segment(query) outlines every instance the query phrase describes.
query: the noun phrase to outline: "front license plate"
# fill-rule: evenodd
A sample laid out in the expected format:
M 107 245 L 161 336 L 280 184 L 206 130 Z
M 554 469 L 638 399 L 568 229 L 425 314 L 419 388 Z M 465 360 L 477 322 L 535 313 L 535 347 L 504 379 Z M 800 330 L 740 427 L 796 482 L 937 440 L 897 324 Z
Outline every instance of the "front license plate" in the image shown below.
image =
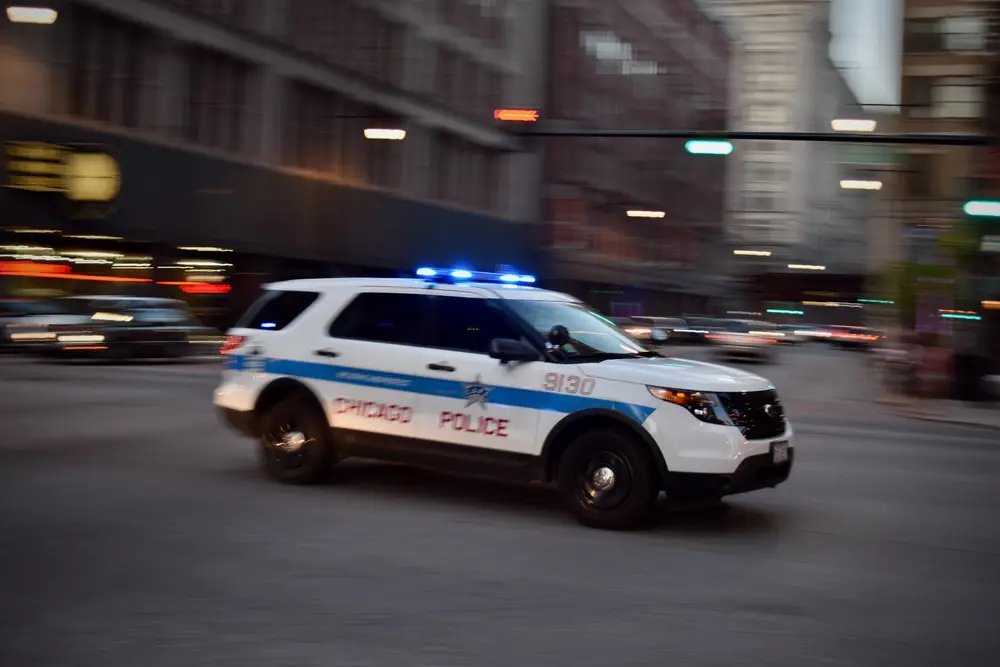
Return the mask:
M 773 463 L 776 464 L 787 462 L 789 457 L 789 444 L 786 440 L 779 442 L 772 443 L 772 451 Z

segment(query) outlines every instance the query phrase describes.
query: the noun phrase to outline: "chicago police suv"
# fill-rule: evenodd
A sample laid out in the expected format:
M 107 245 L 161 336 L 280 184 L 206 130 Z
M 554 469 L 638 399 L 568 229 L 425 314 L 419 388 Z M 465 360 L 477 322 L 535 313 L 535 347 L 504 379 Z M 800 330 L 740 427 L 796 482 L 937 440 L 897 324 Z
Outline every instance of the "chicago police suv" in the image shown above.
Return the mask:
M 531 287 L 532 277 L 424 269 L 413 279 L 352 278 L 300 280 L 271 284 L 229 335 L 223 350 L 228 364 L 213 400 L 230 424 L 242 434 L 259 439 L 263 465 L 269 475 L 288 483 L 313 483 L 328 478 L 338 460 L 349 457 L 379 459 L 526 481 L 555 482 L 578 521 L 594 527 L 623 528 L 639 523 L 662 489 L 671 497 L 701 495 L 713 498 L 775 486 L 788 478 L 793 460 L 792 433 L 773 386 L 757 375 L 713 364 L 664 357 L 643 347 L 595 311 L 570 296 Z

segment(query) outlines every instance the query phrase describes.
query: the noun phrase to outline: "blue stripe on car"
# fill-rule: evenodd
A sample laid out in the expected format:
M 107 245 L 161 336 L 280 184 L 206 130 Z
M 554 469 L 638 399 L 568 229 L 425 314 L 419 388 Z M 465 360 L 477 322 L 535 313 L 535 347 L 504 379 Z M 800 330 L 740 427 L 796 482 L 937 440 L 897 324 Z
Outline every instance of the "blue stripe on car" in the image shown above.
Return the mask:
M 229 355 L 227 366 L 229 370 L 254 370 L 269 374 L 404 391 L 416 394 L 466 400 L 465 388 L 466 382 L 319 363 L 279 359 L 266 359 L 250 357 L 246 355 Z M 643 405 L 586 396 L 574 395 L 545 391 L 490 385 L 488 403 L 569 414 L 581 410 L 599 408 L 614 410 L 629 416 L 642 423 L 654 412 L 655 408 Z

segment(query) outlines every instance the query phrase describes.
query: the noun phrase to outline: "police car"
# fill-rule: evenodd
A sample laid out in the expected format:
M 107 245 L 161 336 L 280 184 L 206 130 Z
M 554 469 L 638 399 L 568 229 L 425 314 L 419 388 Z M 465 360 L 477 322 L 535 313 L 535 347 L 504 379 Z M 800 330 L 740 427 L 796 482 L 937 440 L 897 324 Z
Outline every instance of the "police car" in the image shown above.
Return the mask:
M 297 485 L 327 480 L 339 460 L 355 456 L 528 482 L 556 483 L 571 512 L 585 525 L 619 530 L 641 522 L 662 490 L 670 497 L 720 497 L 775 486 L 788 478 L 793 460 L 792 433 L 773 385 L 757 375 L 713 364 L 665 357 L 647 349 L 593 309 L 571 296 L 534 287 L 531 276 L 422 268 L 413 279 L 335 278 L 272 283 L 229 334 L 223 348 L 227 366 L 213 400 L 230 426 L 258 440 L 263 468 L 276 479 Z

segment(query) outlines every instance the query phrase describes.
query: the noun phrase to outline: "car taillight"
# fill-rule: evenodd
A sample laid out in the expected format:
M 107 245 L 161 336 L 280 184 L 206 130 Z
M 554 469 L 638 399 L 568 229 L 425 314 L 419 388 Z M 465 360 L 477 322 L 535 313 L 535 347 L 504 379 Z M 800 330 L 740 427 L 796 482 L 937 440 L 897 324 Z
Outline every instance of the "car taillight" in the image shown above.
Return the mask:
M 240 347 L 247 339 L 245 336 L 231 335 L 227 335 L 221 347 L 220 352 L 222 354 L 228 354 Z

